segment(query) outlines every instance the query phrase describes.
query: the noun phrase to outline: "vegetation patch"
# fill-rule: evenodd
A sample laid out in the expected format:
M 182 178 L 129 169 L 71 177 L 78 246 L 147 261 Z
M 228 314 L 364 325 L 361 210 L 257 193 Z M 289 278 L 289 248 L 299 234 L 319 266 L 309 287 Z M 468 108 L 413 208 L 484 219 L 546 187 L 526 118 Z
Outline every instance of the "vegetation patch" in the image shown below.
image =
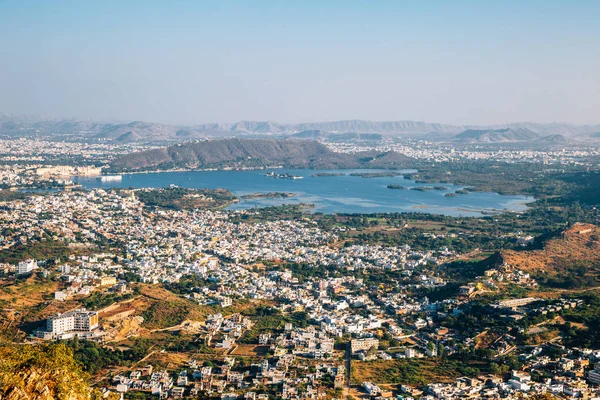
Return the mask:
M 39 241 L 33 241 L 16 245 L 10 248 L 1 250 L 0 253 L 0 263 L 7 263 L 16 264 L 22 261 L 30 259 L 39 260 L 66 260 L 69 255 L 73 254 L 73 250 L 66 244 L 60 240 L 48 239 L 45 238 Z
M 461 376 L 475 376 L 479 373 L 479 369 L 473 367 L 458 361 L 446 359 L 434 360 L 436 359 L 412 359 L 408 360 L 386 360 L 362 361 L 353 361 L 352 366 L 352 384 L 359 384 L 366 381 L 371 381 L 377 384 L 399 384 L 415 386 L 423 386 L 433 382 L 449 383 Z
M 232 193 L 224 189 L 198 189 L 176 188 L 163 188 L 159 189 L 147 189 L 136 191 L 136 194 L 140 201 L 149 207 L 158 207 L 175 210 L 194 209 L 202 208 L 207 209 L 220 208 L 228 205 L 237 199 Z

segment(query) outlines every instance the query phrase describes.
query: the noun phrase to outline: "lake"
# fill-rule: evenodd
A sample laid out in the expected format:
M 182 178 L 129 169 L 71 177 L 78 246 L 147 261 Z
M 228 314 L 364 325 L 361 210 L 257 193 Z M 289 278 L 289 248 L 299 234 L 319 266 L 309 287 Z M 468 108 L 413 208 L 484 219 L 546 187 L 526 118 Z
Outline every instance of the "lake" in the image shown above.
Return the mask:
M 523 196 L 507 196 L 494 193 L 478 192 L 446 198 L 445 193 L 452 193 L 464 187 L 447 184 L 422 184 L 406 179 L 401 176 L 369 178 L 348 175 L 354 173 L 391 172 L 386 170 L 334 170 L 276 169 L 272 170 L 161 172 L 129 174 L 123 174 L 122 181 L 102 182 L 94 178 L 81 177 L 73 179 L 87 189 L 98 188 L 158 188 L 173 185 L 185 188 L 224 188 L 239 196 L 257 193 L 276 192 L 287 192 L 296 193 L 295 197 L 280 199 L 248 199 L 232 205 L 228 209 L 244 209 L 285 204 L 314 204 L 313 212 L 334 213 L 416 212 L 442 214 L 454 216 L 479 216 L 483 213 L 491 213 L 505 211 L 523 211 L 527 209 L 526 203 L 534 201 L 533 197 Z M 287 173 L 303 177 L 303 179 L 280 179 L 263 176 L 270 171 L 280 174 Z M 443 186 L 448 190 L 415 191 L 409 189 L 415 187 L 432 187 Z M 318 173 L 343 173 L 345 176 L 312 177 Z M 389 184 L 404 186 L 406 190 L 386 188 Z M 396 171 L 406 173 L 415 171 Z

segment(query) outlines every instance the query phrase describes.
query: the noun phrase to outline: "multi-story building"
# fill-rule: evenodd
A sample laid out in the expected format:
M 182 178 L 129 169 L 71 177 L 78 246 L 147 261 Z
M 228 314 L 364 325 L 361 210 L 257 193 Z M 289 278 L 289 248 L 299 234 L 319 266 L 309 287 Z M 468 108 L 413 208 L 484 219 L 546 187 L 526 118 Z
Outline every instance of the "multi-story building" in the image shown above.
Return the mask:
M 63 314 L 59 314 L 49 317 L 46 322 L 46 331 L 41 331 L 39 334 L 40 337 L 57 339 L 78 336 L 86 336 L 98 327 L 98 313 L 95 311 L 89 311 L 85 309 L 79 309 Z
M 95 311 L 88 311 L 84 309 L 80 309 L 75 312 L 74 319 L 74 330 L 76 331 L 89 332 L 98 327 L 98 313 Z
M 66 314 L 58 314 L 54 316 L 49 317 L 46 322 L 46 331 L 52 333 L 52 335 L 58 335 L 62 334 L 66 332 L 70 332 L 74 330 L 74 320 L 73 313 L 68 313 Z
M 116 277 L 112 276 L 102 276 L 96 280 L 96 284 L 103 287 L 108 286 L 112 286 L 117 284 L 117 280 Z
M 22 275 L 27 274 L 38 268 L 37 264 L 34 260 L 30 259 L 29 260 L 23 261 L 18 264 L 18 269 L 17 273 L 18 275 Z
M 405 357 L 408 358 L 415 358 L 417 355 L 417 353 L 415 349 L 413 348 L 406 348 L 405 351 Z
M 538 300 L 537 298 L 527 297 L 529 298 L 524 298 L 512 299 L 501 301 L 497 304 L 501 307 L 508 308 L 513 308 L 523 306 L 536 301 Z
M 589 371 L 588 376 L 588 381 L 591 383 L 596 385 L 600 385 L 600 367 L 596 368 L 596 369 Z
M 377 348 L 379 344 L 379 340 L 375 338 L 363 338 L 361 339 L 353 339 L 351 342 L 351 349 L 352 353 L 355 353 L 359 351 L 365 351 L 371 349 L 372 347 L 376 347 Z

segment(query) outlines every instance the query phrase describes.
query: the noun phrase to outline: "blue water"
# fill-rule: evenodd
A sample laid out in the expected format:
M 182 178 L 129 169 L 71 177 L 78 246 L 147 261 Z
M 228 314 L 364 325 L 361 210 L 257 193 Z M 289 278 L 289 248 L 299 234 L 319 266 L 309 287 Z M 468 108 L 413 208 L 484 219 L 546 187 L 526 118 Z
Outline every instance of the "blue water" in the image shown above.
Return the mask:
M 299 170 L 275 169 L 275 173 L 289 173 L 305 177 L 304 179 L 292 180 L 265 177 L 266 170 L 238 171 L 203 171 L 124 174 L 121 182 L 102 182 L 93 178 L 79 178 L 78 182 L 86 189 L 97 188 L 157 188 L 172 185 L 188 188 L 225 188 L 239 196 L 249 194 L 271 192 L 295 192 L 295 197 L 284 199 L 256 199 L 242 200 L 228 208 L 233 209 L 244 209 L 277 205 L 305 203 L 314 204 L 313 212 L 334 213 L 416 212 L 421 212 L 460 216 L 479 216 L 487 212 L 514 211 L 522 211 L 526 209 L 526 204 L 534 199 L 526 196 L 506 196 L 493 193 L 478 192 L 452 197 L 445 197 L 445 193 L 451 193 L 463 187 L 446 184 L 418 184 L 401 176 L 393 177 L 367 178 L 348 176 L 352 172 L 378 172 L 374 170 Z M 424 192 L 408 190 L 387 189 L 387 184 L 397 184 L 407 188 L 419 186 L 443 186 L 449 189 L 445 191 L 433 190 Z M 327 177 L 312 177 L 311 175 L 321 172 L 345 173 L 345 176 Z

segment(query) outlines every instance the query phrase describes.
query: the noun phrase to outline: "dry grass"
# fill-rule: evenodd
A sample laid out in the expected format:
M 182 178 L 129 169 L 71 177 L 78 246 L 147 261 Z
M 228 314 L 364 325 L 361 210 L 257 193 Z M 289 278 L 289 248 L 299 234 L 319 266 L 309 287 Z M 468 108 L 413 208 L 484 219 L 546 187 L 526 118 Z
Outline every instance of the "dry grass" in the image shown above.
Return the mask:
M 23 309 L 33 307 L 52 299 L 54 292 L 58 290 L 58 282 L 43 282 L 34 275 L 33 275 L 22 281 L 11 282 L 5 281 L 0 285 L 0 301 L 4 301 L 12 307 L 19 309 Z
M 172 369 L 185 365 L 190 359 L 190 354 L 183 352 L 157 352 L 149 356 L 145 361 L 149 364 L 161 364 Z
M 269 346 L 258 346 L 250 344 L 239 344 L 231 354 L 231 355 L 238 356 L 257 357 L 266 355 L 269 348 Z
M 456 366 L 449 362 L 445 363 L 434 359 L 414 359 L 406 360 L 396 359 L 394 360 L 358 361 L 352 361 L 352 382 L 355 384 L 361 384 L 362 382 L 369 381 L 379 384 L 391 384 L 422 385 L 432 382 L 452 382 L 461 374 L 453 368 Z
M 549 240 L 543 250 L 525 251 L 502 251 L 504 261 L 515 268 L 534 273 L 544 273 L 551 277 L 560 275 L 569 274 L 569 267 L 573 265 L 575 260 L 579 263 L 586 263 L 589 267 L 586 272 L 586 276 L 595 277 L 600 276 L 600 241 L 594 239 L 600 236 L 600 228 L 594 225 L 586 224 L 576 224 L 563 233 L 562 237 Z M 579 233 L 588 229 L 592 231 Z
M 207 315 L 214 312 L 214 308 L 207 306 L 202 306 L 192 301 L 178 296 L 159 285 L 139 285 L 138 288 L 145 301 L 140 309 L 142 315 L 145 319 L 144 325 L 150 329 L 162 329 L 177 325 L 186 320 L 195 321 L 204 321 Z

